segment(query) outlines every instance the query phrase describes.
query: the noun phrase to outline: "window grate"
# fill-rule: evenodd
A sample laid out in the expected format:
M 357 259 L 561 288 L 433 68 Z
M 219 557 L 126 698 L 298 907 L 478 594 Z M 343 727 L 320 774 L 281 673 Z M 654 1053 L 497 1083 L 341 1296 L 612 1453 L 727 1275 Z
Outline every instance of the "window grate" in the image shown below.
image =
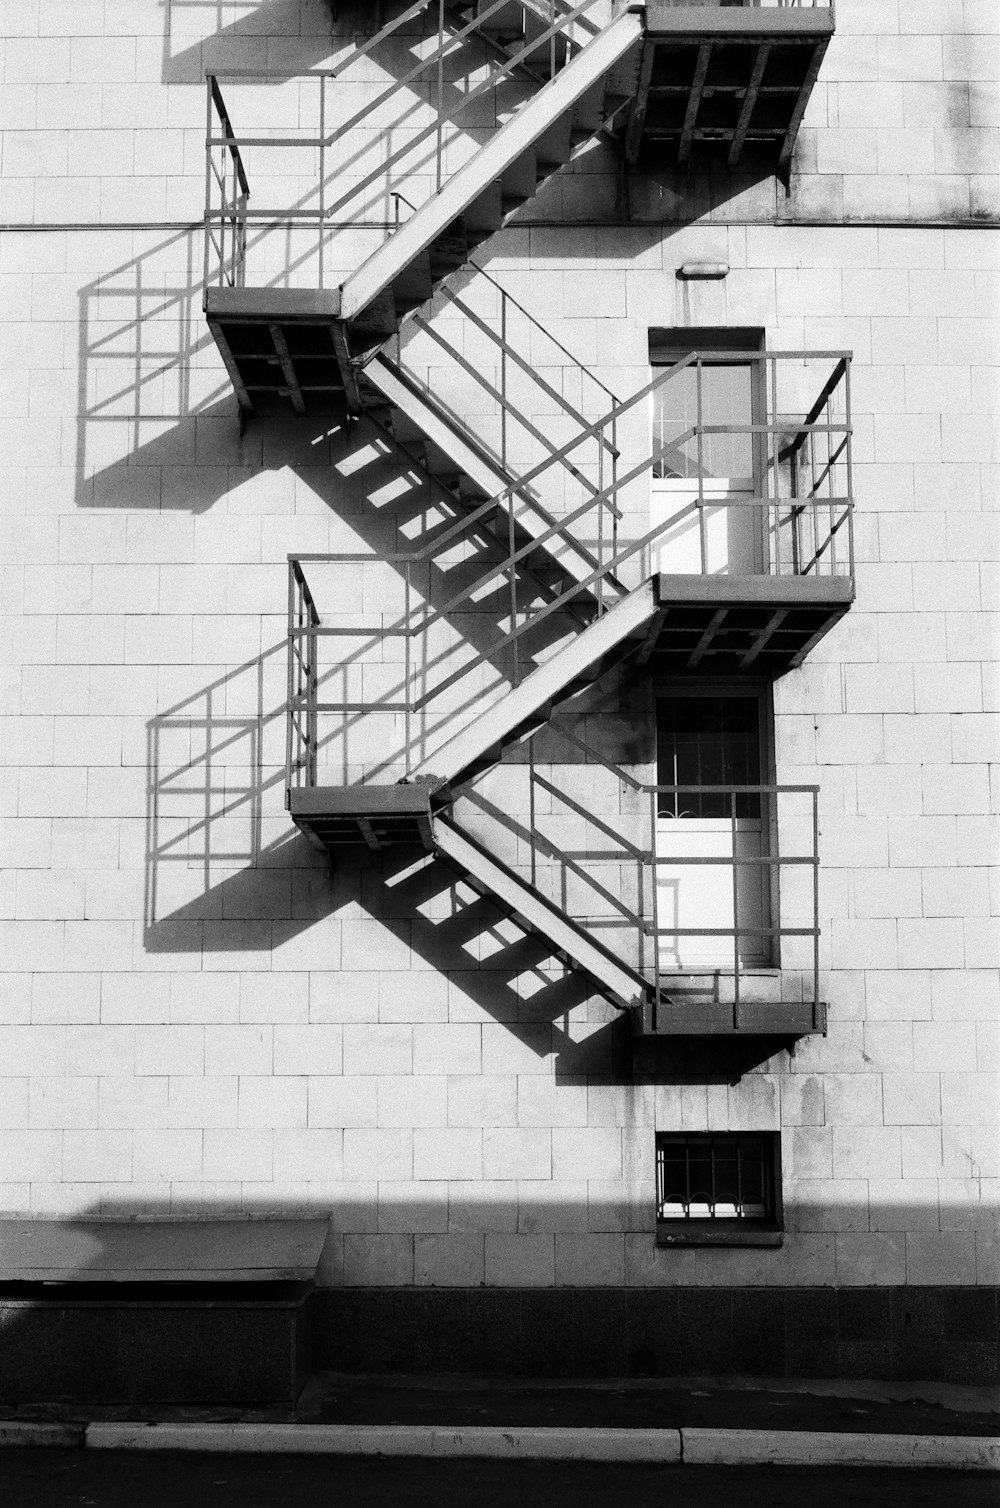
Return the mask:
M 777 1133 L 736 1133 L 658 1134 L 656 1140 L 657 1185 L 657 1222 L 673 1225 L 707 1221 L 723 1225 L 778 1227 L 777 1167 Z

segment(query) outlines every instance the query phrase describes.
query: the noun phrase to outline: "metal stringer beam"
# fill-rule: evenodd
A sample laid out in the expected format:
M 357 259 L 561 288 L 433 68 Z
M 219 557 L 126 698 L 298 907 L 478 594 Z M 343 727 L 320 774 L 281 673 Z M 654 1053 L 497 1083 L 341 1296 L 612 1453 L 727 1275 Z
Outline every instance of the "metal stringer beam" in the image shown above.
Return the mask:
M 757 49 L 755 60 L 728 155 L 728 166 L 731 170 L 737 165 L 741 155 L 770 51 L 770 43 L 762 43 Z
M 344 325 L 338 322 L 330 326 L 331 338 L 343 382 L 347 403 L 352 412 L 359 413 L 362 408 L 357 376 L 357 370 L 350 349 Z
M 825 40 L 815 46 L 811 61 L 805 77 L 800 87 L 779 155 L 778 166 L 778 173 L 787 179 L 790 168 L 790 160 L 801 121 L 829 42 Z
M 267 327 L 278 356 L 290 400 L 295 411 L 300 416 L 306 414 L 305 403 L 283 331 L 277 323 L 269 322 Z
M 689 658 L 687 668 L 692 669 L 696 667 L 707 651 L 711 643 L 727 614 L 728 609 L 723 607 L 716 609 Z
M 237 397 L 241 415 L 252 411 L 253 405 L 227 341 L 218 323 L 214 321 L 209 321 L 209 326 L 225 365 Z
M 712 42 L 703 42 L 700 47 L 689 94 L 678 150 L 678 163 L 684 165 L 690 156 L 696 120 L 701 101 L 712 51 Z
M 788 615 L 787 609 L 782 609 L 774 612 L 749 649 L 740 660 L 738 668 L 743 671 L 750 666 L 766 645 Z
M 644 128 L 656 46 L 647 38 L 644 42 L 637 86 L 636 95 L 632 103 L 625 132 L 625 160 L 630 166 L 634 166 L 638 158 Z

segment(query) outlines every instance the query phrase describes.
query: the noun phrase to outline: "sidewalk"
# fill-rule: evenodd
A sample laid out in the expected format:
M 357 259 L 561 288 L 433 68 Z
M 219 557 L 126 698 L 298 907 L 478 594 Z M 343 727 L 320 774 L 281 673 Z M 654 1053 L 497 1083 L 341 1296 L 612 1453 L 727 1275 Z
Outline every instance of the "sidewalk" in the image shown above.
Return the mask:
M 550 1382 L 471 1377 L 357 1377 L 320 1373 L 308 1383 L 296 1410 L 207 1407 L 146 1408 L 25 1405 L 0 1418 L 0 1443 L 82 1446 L 93 1449 L 180 1450 L 529 1459 L 563 1459 L 701 1464 L 875 1465 L 1000 1470 L 1000 1393 L 945 1385 L 746 1378 Z

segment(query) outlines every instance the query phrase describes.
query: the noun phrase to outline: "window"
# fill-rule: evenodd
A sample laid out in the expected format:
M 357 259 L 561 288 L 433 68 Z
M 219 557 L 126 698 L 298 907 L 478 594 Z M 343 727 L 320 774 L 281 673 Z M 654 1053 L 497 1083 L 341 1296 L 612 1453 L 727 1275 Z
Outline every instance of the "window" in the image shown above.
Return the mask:
M 667 817 L 730 818 L 734 810 L 737 817 L 760 819 L 760 793 L 737 793 L 730 799 L 725 793 L 698 790 L 703 786 L 755 786 L 761 784 L 759 697 L 755 694 L 742 696 L 690 695 L 663 696 L 657 699 L 658 722 L 657 727 L 658 784 L 695 787 L 683 792 L 659 794 L 658 815 Z
M 759 420 L 764 395 L 758 391 L 761 374 L 749 361 L 713 355 L 713 350 L 759 352 L 763 347 L 763 331 L 740 328 L 694 328 L 650 331 L 650 359 L 653 369 L 671 366 L 695 350 L 702 354 L 702 362 L 685 368 L 653 391 L 653 440 L 656 447 L 678 441 L 654 464 L 654 478 L 693 479 L 698 477 L 699 439 L 680 439 L 695 425 L 742 429 L 743 433 L 721 432 L 702 434 L 700 453 L 704 478 L 751 478 L 754 473 L 755 438 L 746 428 Z
M 781 1243 L 780 1153 L 778 1132 L 710 1132 L 706 1133 L 658 1133 L 656 1139 L 657 1195 L 656 1227 L 658 1244 L 730 1245 L 735 1244 L 777 1245 Z
M 776 871 L 770 860 L 775 851 L 772 804 L 765 789 L 770 765 L 764 734 L 769 722 L 763 689 L 739 690 L 722 686 L 672 690 L 657 696 L 657 923 L 661 971 L 697 974 L 740 967 L 766 968 L 778 963 L 770 917 L 777 915 Z
M 763 422 L 766 411 L 763 366 L 752 358 L 763 349 L 763 330 L 703 327 L 650 331 L 650 361 L 654 376 L 660 378 L 651 395 L 651 428 L 654 462 L 651 471 L 651 526 L 658 531 L 653 566 L 666 574 L 758 574 L 765 568 L 765 514 L 758 502 L 766 473 L 766 436 L 753 428 Z M 698 359 L 677 369 L 677 362 L 696 353 Z

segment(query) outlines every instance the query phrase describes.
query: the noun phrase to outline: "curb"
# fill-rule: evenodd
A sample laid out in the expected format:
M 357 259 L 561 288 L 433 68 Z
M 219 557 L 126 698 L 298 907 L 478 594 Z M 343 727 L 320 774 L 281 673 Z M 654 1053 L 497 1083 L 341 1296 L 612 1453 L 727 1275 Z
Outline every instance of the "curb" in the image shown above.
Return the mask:
M 10 1421 L 0 1423 L 0 1447 L 54 1447 L 147 1452 L 160 1450 L 253 1454 L 320 1454 L 382 1457 L 553 1460 L 673 1465 L 872 1467 L 1000 1472 L 1000 1437 L 692 1428 L 634 1429 L 621 1428 L 472 1426 L 458 1429 L 434 1425 L 339 1425 L 276 1423 L 175 1423 L 97 1422 L 87 1425 Z
M 570 1427 L 527 1427 L 475 1426 L 456 1428 L 433 1425 L 372 1425 L 218 1424 L 134 1425 L 115 1423 L 89 1425 L 85 1443 L 90 1449 L 185 1450 L 261 1453 L 320 1453 L 359 1456 L 576 1460 L 630 1463 L 680 1464 L 682 1458 L 680 1430 Z
M 856 1466 L 903 1468 L 1000 1471 L 1000 1439 L 992 1437 L 805 1431 L 778 1431 L 683 1428 L 683 1462 L 694 1465 Z

